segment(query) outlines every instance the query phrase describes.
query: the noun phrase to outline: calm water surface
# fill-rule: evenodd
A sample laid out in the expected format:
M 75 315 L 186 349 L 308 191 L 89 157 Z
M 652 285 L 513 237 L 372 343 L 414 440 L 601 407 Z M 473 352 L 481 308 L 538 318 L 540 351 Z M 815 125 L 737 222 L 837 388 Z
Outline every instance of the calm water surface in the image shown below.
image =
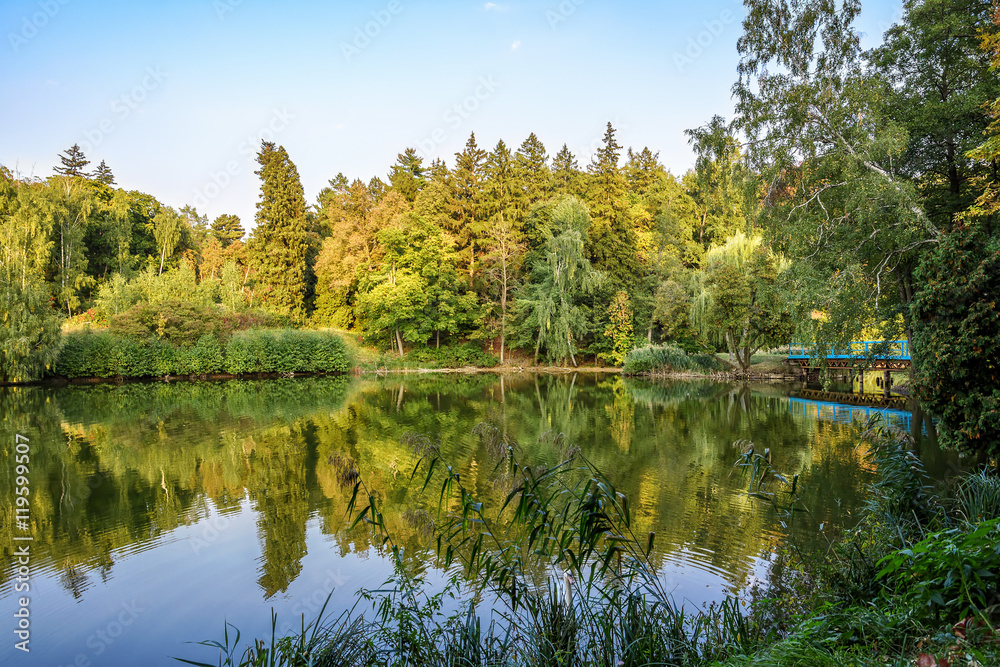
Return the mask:
M 592 375 L 518 375 L 501 378 L 490 374 L 402 376 L 379 379 L 317 378 L 193 383 L 0 388 L 0 539 L 3 567 L 0 592 L 0 665 L 172 665 L 171 655 L 211 661 L 212 655 L 183 642 L 220 638 L 226 620 L 250 637 L 269 634 L 271 608 L 287 626 L 313 618 L 331 589 L 334 613 L 355 605 L 358 590 L 378 588 L 393 572 L 364 529 L 349 530 L 345 516 L 351 484 L 337 473 L 352 461 L 380 500 L 390 532 L 433 583 L 445 580 L 428 549 L 437 497 L 407 483 L 417 458 L 406 434 L 421 434 L 439 442 L 444 457 L 486 501 L 497 499 L 493 459 L 471 430 L 488 421 L 521 443 L 525 462 L 552 465 L 574 444 L 628 495 L 637 513 L 635 533 L 656 532 L 657 558 L 662 578 L 677 600 L 695 606 L 718 600 L 767 575 L 770 556 L 783 541 L 820 548 L 840 527 L 853 524 L 869 474 L 856 447 L 855 424 L 866 412 L 795 397 L 795 387 L 702 382 L 650 382 Z M 770 507 L 745 496 L 745 481 L 733 469 L 739 439 L 771 449 L 776 469 L 800 476 L 801 499 L 811 512 L 783 522 Z M 14 457 L 17 433 L 30 440 L 30 525 L 16 525 Z M 932 470 L 947 467 L 921 419 L 899 410 L 889 418 L 918 435 L 918 448 Z M 14 614 L 23 595 L 30 595 L 30 655 L 14 649 Z M 30 545 L 30 593 L 18 592 L 15 549 Z

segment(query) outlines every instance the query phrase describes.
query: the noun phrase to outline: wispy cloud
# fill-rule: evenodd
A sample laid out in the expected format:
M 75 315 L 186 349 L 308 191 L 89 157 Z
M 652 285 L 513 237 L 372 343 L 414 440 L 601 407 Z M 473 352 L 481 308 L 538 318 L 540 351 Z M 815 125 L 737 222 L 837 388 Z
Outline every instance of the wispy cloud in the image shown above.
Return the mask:
M 521 45 L 521 41 L 519 40 L 515 40 L 511 45 L 511 51 L 515 51 L 519 49 Z

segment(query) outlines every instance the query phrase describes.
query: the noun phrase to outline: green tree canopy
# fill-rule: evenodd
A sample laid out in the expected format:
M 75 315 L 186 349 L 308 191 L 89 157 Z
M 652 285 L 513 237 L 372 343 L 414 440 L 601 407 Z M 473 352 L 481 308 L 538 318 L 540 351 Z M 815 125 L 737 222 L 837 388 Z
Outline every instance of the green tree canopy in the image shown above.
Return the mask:
M 787 261 L 771 252 L 760 236 L 749 237 L 738 232 L 724 244 L 710 249 L 705 257 L 705 266 L 693 304 L 693 322 L 707 334 L 714 334 L 723 340 L 745 373 L 749 369 L 751 356 L 764 347 L 776 346 L 789 341 L 795 326 L 794 302 L 789 291 L 783 288 L 780 277 L 787 267 Z

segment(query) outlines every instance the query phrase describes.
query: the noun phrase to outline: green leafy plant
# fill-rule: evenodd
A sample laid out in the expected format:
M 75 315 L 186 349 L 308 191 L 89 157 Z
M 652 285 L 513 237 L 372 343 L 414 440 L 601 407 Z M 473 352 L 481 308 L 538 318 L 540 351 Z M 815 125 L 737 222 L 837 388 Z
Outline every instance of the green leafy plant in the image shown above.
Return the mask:
M 888 579 L 905 599 L 916 603 L 937 621 L 943 613 L 947 621 L 958 621 L 969 616 L 976 616 L 988 622 L 1000 609 L 1000 519 L 993 519 L 964 527 L 935 532 L 909 549 L 902 549 L 879 561 L 884 566 L 877 576 Z

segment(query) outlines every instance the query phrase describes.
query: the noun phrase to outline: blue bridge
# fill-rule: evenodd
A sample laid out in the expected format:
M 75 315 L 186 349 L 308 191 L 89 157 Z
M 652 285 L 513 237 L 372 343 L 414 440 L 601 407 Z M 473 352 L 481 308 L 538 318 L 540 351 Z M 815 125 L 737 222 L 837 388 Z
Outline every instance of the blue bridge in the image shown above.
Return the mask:
M 788 344 L 788 360 L 806 369 L 814 365 L 813 360 L 826 359 L 828 368 L 867 368 L 885 370 L 903 370 L 909 367 L 911 363 L 910 347 L 907 340 L 895 341 L 858 341 L 845 344 Z

